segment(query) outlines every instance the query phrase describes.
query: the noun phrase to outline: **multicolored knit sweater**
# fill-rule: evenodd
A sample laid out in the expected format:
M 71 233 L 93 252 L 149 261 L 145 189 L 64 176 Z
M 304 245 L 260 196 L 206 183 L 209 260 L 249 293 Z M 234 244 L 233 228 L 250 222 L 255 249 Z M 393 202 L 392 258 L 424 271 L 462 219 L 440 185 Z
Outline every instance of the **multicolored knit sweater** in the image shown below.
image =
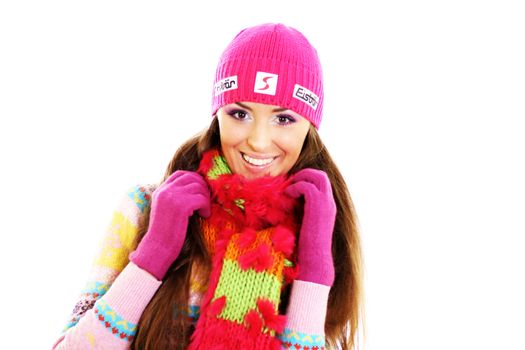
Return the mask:
M 188 312 L 197 325 L 189 349 L 210 349 L 220 340 L 226 349 L 261 349 L 281 347 L 285 349 L 325 349 L 324 326 L 329 287 L 309 282 L 297 280 L 293 281 L 288 307 L 285 316 L 278 314 L 277 309 L 283 282 L 287 273 L 286 261 L 290 257 L 295 223 L 278 215 L 265 222 L 245 218 L 234 214 L 250 212 L 246 192 L 241 196 L 233 191 L 230 198 L 219 199 L 223 205 L 213 205 L 211 210 L 220 211 L 231 210 L 230 216 L 214 215 L 202 225 L 208 247 L 213 255 L 213 266 L 209 284 L 196 272 L 192 277 Z M 137 247 L 138 225 L 145 217 L 144 212 L 156 187 L 151 185 L 132 187 L 115 211 L 110 225 L 102 241 L 87 283 L 62 334 L 53 346 L 54 349 L 128 349 L 135 334 L 140 316 L 161 284 L 157 279 L 128 260 L 128 254 Z M 225 186 L 223 182 L 214 182 L 223 171 L 219 168 L 211 166 L 204 157 L 201 169 L 211 176 L 210 186 Z M 239 283 L 250 288 L 235 288 Z M 292 207 L 294 203 L 286 203 L 285 207 Z M 244 201 L 230 201 L 243 197 Z

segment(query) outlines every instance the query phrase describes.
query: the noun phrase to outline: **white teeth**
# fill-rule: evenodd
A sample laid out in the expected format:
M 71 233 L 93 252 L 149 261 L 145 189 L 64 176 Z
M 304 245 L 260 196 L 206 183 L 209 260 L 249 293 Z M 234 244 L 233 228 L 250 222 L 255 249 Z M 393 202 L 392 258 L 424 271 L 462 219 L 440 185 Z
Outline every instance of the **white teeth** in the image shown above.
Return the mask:
M 258 159 L 252 158 L 246 155 L 247 154 L 242 154 L 243 158 L 248 162 L 251 164 L 258 166 L 261 166 L 266 165 L 272 162 L 273 160 L 273 158 L 263 159 Z

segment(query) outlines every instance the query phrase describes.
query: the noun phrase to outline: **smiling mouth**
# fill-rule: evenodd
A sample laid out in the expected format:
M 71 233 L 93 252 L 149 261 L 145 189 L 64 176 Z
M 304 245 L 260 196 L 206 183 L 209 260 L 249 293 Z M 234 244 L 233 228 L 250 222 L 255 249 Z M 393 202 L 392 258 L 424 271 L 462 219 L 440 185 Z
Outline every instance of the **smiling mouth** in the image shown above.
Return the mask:
M 253 158 L 241 152 L 242 158 L 249 164 L 253 166 L 262 167 L 264 167 L 268 165 L 273 162 L 273 161 L 276 157 L 260 159 L 256 158 Z

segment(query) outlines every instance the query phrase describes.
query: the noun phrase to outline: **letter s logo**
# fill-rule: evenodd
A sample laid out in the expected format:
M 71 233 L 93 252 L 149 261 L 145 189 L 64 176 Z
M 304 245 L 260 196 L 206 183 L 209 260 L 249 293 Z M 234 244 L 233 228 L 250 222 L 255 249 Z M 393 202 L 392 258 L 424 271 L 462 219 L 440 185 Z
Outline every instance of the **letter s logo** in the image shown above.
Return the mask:
M 264 72 L 257 72 L 254 88 L 254 92 L 259 93 L 271 95 L 275 95 L 277 86 L 278 76 L 279 75 L 275 74 Z
M 268 80 L 274 77 L 270 76 L 268 77 L 266 77 L 261 80 L 267 85 L 265 87 L 258 89 L 261 90 L 265 90 L 269 88 L 271 86 L 268 84 Z

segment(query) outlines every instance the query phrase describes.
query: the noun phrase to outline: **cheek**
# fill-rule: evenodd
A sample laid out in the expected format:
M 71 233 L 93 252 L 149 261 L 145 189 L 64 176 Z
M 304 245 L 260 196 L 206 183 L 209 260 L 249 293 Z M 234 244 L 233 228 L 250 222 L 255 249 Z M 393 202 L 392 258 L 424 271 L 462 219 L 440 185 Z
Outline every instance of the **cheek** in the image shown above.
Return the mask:
M 228 147 L 229 147 L 234 144 L 233 140 L 227 135 L 221 134 L 220 139 L 222 148 L 224 149 Z
M 226 136 L 221 136 L 221 148 L 223 153 L 226 158 L 227 162 L 232 166 L 234 164 L 233 161 L 233 155 L 235 152 L 235 141 L 230 138 Z
M 286 161 L 291 167 L 296 162 L 301 152 L 302 147 L 304 142 L 304 137 L 301 135 L 296 135 L 293 137 L 289 137 L 281 139 L 281 149 L 285 150 L 286 156 Z
M 240 145 L 241 145 L 243 140 L 243 136 L 241 130 L 234 130 L 231 128 L 224 128 L 220 135 L 220 142 L 222 151 L 228 163 L 233 171 L 236 172 L 238 171 L 239 159 L 238 154 Z
M 221 146 L 224 148 L 230 147 L 238 143 L 239 136 L 239 132 L 236 131 L 227 118 L 222 116 L 219 118 L 219 122 L 220 136 Z
M 231 132 L 221 133 L 220 137 L 221 145 L 223 149 L 232 148 L 238 146 L 243 142 L 244 138 L 241 131 L 240 130 L 236 132 Z

